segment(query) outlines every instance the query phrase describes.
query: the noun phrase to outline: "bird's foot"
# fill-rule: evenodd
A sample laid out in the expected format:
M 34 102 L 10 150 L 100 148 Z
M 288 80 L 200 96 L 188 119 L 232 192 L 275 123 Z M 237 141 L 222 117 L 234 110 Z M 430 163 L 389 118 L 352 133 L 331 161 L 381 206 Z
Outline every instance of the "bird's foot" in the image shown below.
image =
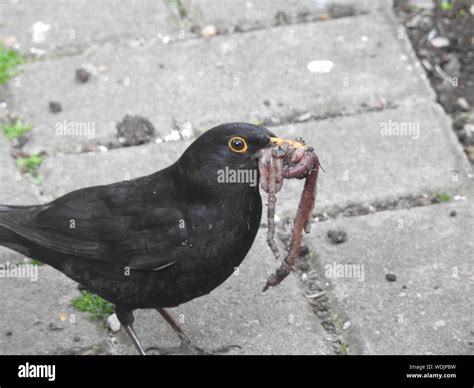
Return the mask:
M 173 355 L 216 355 L 228 352 L 235 348 L 241 349 L 241 346 L 235 345 L 222 346 L 215 349 L 209 350 L 205 350 L 192 343 L 190 340 L 182 340 L 180 346 L 174 347 L 150 347 L 145 350 L 146 354 Z M 151 352 L 159 352 L 157 353 L 149 353 Z

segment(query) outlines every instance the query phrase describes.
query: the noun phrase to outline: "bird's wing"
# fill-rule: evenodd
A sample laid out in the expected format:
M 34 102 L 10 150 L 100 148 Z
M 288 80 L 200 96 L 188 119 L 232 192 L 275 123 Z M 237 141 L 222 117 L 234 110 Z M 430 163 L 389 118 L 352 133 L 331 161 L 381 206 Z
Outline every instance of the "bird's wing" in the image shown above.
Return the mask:
M 153 202 L 143 197 L 139 190 L 134 188 L 130 181 L 123 184 L 93 187 L 72 192 L 46 205 L 17 210 L 4 215 L 0 218 L 0 224 L 26 239 L 42 246 L 64 254 L 87 259 L 107 261 L 113 264 L 128 266 L 133 269 L 155 270 L 171 265 L 181 257 L 180 250 L 187 239 L 186 230 L 183 226 L 183 216 L 180 211 L 165 201 L 155 198 Z

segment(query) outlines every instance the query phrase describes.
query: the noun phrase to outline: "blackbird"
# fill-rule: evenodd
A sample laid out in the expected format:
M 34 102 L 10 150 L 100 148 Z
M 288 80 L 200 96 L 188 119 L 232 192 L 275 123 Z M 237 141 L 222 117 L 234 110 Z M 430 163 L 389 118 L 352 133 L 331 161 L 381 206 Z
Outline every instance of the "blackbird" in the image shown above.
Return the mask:
M 251 247 L 260 225 L 262 206 L 258 182 L 241 178 L 258 177 L 258 158 L 260 150 L 282 141 L 264 127 L 241 123 L 228 123 L 210 129 L 195 140 L 174 164 L 158 172 L 132 180 L 106 185 L 85 188 L 71 192 L 47 204 L 28 206 L 14 206 L 0 205 L 0 244 L 54 267 L 90 291 L 97 294 L 115 305 L 117 316 L 140 354 L 145 351 L 133 329 L 133 310 L 155 308 L 181 338 L 181 348 L 197 353 L 202 352 L 181 329 L 164 308 L 174 307 L 210 292 L 226 280 L 241 263 Z M 222 171 L 234 172 L 233 179 L 223 179 Z

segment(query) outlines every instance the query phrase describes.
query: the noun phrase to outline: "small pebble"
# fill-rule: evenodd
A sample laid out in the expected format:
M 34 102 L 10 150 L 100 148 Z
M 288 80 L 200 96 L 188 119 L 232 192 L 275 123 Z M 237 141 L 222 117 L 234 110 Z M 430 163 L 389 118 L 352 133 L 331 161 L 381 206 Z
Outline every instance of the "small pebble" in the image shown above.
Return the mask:
M 339 244 L 345 242 L 347 239 L 347 234 L 345 231 L 341 230 L 329 230 L 327 233 L 327 235 L 332 243 L 335 244 Z
M 315 60 L 308 63 L 307 68 L 311 73 L 330 73 L 334 64 L 332 61 L 328 60 Z
M 456 104 L 459 109 L 466 112 L 470 111 L 470 106 L 467 100 L 463 97 L 459 97 L 456 101 Z
M 13 332 L 11 331 L 7 331 L 6 334 L 7 337 L 11 337 L 13 334 Z
M 82 83 L 86 83 L 89 79 L 91 74 L 85 69 L 84 68 L 80 68 L 76 70 L 75 77 L 78 82 Z
M 49 103 L 49 111 L 52 113 L 58 113 L 62 111 L 62 106 L 59 102 L 51 101 Z
M 107 318 L 107 325 L 109 329 L 113 332 L 117 332 L 120 330 L 121 326 L 121 325 L 115 313 L 114 313 Z
M 395 280 L 397 279 L 395 274 L 389 274 L 391 273 L 387 274 L 386 273 L 386 277 L 385 275 L 387 281 L 393 282 L 397 281 Z
M 438 48 L 442 48 L 446 47 L 450 45 L 450 40 L 444 37 L 436 37 L 432 39 L 431 40 L 430 42 L 432 46 Z
M 451 217 L 456 217 L 457 213 L 455 210 L 451 210 L 449 214 Z
M 206 25 L 208 26 L 203 27 L 201 31 L 202 36 L 205 38 L 209 38 L 214 36 L 217 34 L 217 30 L 215 26 L 211 25 Z
M 309 265 L 305 262 L 300 262 L 297 264 L 297 268 L 301 271 L 308 271 L 309 269 Z
M 80 342 L 81 338 L 79 336 L 75 336 L 73 339 L 74 342 Z
M 298 123 L 299 122 L 302 122 L 310 120 L 312 116 L 311 113 L 307 112 L 308 113 L 303 114 L 297 118 Z

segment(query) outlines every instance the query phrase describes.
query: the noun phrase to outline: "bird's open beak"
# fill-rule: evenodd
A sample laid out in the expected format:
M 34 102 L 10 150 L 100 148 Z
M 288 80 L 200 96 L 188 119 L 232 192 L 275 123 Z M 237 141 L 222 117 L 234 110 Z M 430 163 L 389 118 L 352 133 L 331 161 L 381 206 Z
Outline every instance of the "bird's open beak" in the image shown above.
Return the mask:
M 271 140 L 272 146 L 281 146 L 285 144 L 286 144 L 293 148 L 303 148 L 306 146 L 302 143 L 294 140 L 289 140 L 276 137 L 272 137 L 270 138 Z

